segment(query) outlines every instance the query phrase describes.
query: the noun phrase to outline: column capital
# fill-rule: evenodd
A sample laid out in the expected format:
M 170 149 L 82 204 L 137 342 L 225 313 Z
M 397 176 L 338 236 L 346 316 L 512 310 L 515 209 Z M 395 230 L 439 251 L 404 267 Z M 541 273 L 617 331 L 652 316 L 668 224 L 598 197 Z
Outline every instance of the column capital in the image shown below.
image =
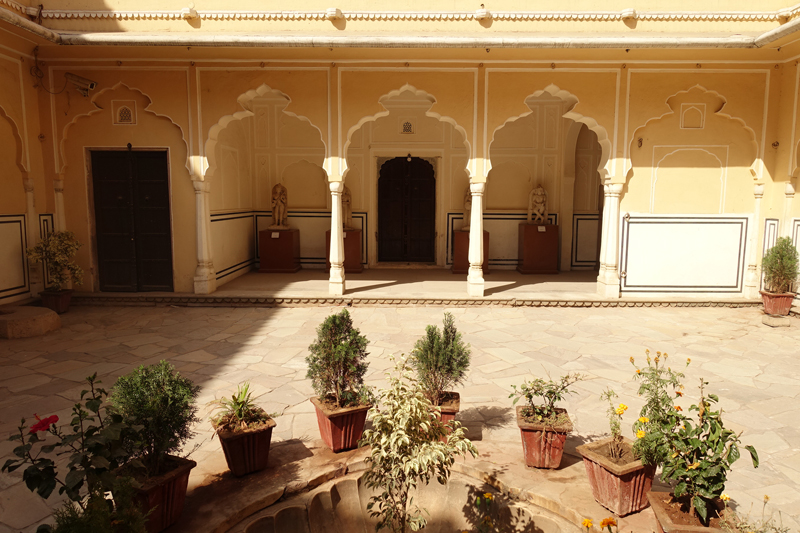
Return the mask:
M 795 187 L 794 178 L 793 178 L 786 182 L 785 189 L 785 196 L 788 198 L 793 198 L 793 197 L 795 193 Z
M 333 181 L 329 182 L 329 188 L 332 194 L 341 194 L 344 190 L 344 182 L 342 181 Z
M 472 195 L 480 195 L 484 194 L 485 190 L 486 182 L 471 182 L 470 185 L 470 190 Z
M 196 193 L 208 193 L 210 190 L 210 182 L 203 180 L 192 180 L 193 187 Z
M 604 185 L 605 196 L 610 197 L 618 197 L 621 195 L 624 185 L 620 183 L 609 183 Z
M 754 195 L 756 199 L 760 199 L 763 197 L 764 193 L 765 185 L 762 183 L 756 183 L 754 186 Z
M 27 177 L 23 178 L 23 185 L 26 192 L 33 192 L 34 190 L 34 179 L 32 178 Z

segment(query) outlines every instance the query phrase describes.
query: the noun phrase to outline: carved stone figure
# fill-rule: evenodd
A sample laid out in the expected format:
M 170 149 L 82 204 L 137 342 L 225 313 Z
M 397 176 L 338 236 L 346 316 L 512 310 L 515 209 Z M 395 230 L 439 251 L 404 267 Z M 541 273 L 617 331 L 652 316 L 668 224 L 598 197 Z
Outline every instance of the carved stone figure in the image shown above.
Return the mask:
M 353 225 L 352 218 L 352 198 L 350 189 L 345 185 L 341 197 L 342 206 L 343 224 L 343 230 L 351 230 L 355 229 Z
M 469 186 L 467 186 L 464 197 L 464 209 L 463 222 L 461 227 L 461 231 L 470 231 L 471 213 L 472 196 L 471 191 Z
M 288 214 L 287 206 L 288 202 L 288 198 L 287 189 L 280 182 L 273 187 L 271 204 L 272 208 L 272 223 L 267 229 L 289 229 L 287 220 Z
M 539 184 L 536 188 L 532 189 L 529 195 L 527 223 L 531 224 L 542 223 L 546 224 L 548 216 L 547 205 L 547 191 Z

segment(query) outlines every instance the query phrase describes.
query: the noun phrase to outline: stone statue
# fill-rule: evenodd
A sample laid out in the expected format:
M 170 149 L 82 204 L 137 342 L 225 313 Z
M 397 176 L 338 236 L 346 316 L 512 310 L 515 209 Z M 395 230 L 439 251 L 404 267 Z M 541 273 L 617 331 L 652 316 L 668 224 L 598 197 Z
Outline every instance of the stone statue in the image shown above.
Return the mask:
M 472 198 L 471 191 L 469 186 L 467 186 L 464 197 L 464 209 L 463 222 L 461 227 L 461 231 L 470 231 L 471 215 L 471 210 Z
M 539 184 L 536 188 L 532 189 L 529 195 L 527 223 L 532 224 L 537 224 L 539 223 L 546 224 L 548 219 L 547 204 L 547 191 Z
M 288 215 L 287 206 L 288 200 L 287 189 L 280 182 L 272 188 L 272 198 L 271 202 L 272 208 L 272 223 L 267 229 L 289 229 L 287 219 Z
M 343 228 L 345 230 L 351 230 L 355 229 L 353 225 L 352 218 L 352 198 L 350 189 L 345 185 L 341 197 L 342 206 Z

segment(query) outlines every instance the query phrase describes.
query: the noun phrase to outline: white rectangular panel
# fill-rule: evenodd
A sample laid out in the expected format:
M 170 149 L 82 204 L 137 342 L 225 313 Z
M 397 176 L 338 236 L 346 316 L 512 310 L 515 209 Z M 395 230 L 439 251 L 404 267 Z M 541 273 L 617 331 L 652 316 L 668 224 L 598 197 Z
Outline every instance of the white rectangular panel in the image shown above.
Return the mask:
M 29 290 L 26 269 L 27 260 L 25 254 L 27 246 L 24 215 L 1 215 L 0 220 L 0 265 L 4 265 L 0 270 L 0 303 L 6 303 L 29 295 Z
M 253 212 L 243 212 L 211 217 L 211 235 L 213 260 L 217 273 L 218 286 L 223 284 L 250 270 L 255 261 L 255 243 L 253 219 Z

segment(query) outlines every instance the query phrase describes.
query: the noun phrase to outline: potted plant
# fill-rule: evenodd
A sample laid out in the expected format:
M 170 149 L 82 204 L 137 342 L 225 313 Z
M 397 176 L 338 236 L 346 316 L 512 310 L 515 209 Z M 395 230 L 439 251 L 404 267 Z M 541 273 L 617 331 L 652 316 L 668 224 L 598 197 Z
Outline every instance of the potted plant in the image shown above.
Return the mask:
M 537 378 L 522 384 L 518 390 L 516 386 L 512 386 L 514 390 L 510 396 L 515 404 L 523 397 L 528 404 L 516 407 L 517 423 L 521 432 L 526 465 L 538 468 L 559 468 L 567 435 L 572 429 L 572 423 L 565 409 L 555 407 L 556 402 L 562 401 L 565 396 L 574 392 L 569 388 L 575 383 L 583 379 L 582 375 L 575 373 L 568 373 L 557 380 Z M 535 404 L 535 398 L 541 398 L 544 404 Z
M 356 448 L 362 434 L 368 410 L 371 406 L 371 394 L 362 381 L 368 366 L 366 361 L 368 340 L 354 327 L 348 310 L 344 309 L 341 313 L 328 316 L 317 329 L 317 339 L 309 348 L 310 354 L 305 358 L 308 365 L 307 378 L 312 380 L 313 387 L 318 396 L 310 399 L 315 407 L 321 436 L 326 445 L 336 452 Z
M 43 305 L 59 314 L 67 312 L 69 308 L 71 297 L 73 291 L 65 288 L 70 280 L 77 285 L 82 285 L 83 270 L 71 260 L 82 245 L 78 242 L 73 233 L 68 231 L 50 233 L 33 247 L 27 250 L 27 255 L 31 260 L 43 262 L 51 281 L 51 289 L 40 292 Z
M 371 429 L 365 431 L 362 444 L 370 446 L 370 453 L 365 459 L 368 469 L 363 478 L 366 486 L 375 492 L 366 505 L 371 517 L 377 518 L 376 531 L 385 528 L 394 533 L 405 533 L 409 530 L 418 531 L 426 526 L 425 510 L 414 504 L 409 493 L 434 478 L 441 484 L 446 484 L 457 455 L 478 455 L 475 447 L 464 435 L 464 430 L 457 421 L 447 426 L 438 416 L 420 385 L 411 376 L 411 368 L 402 357 L 395 365 L 395 375 L 387 373 L 390 386 L 379 393 L 381 407 L 370 408 Z
M 740 435 L 724 427 L 720 410 L 713 410 L 714 404 L 718 402 L 718 396 L 711 394 L 705 395 L 704 387 L 708 384 L 701 377 L 699 405 L 692 405 L 688 411 L 697 411 L 697 417 L 694 421 L 677 406 L 671 415 L 674 430 L 668 437 L 670 452 L 663 465 L 662 480 L 673 486 L 671 493 L 649 492 L 648 497 L 662 532 L 685 531 L 722 531 L 718 526 L 718 516 L 724 507 L 721 498 L 731 466 L 740 456 Z M 754 467 L 758 467 L 759 462 L 757 452 L 753 446 L 747 445 Z
M 764 307 L 764 312 L 769 315 L 787 316 L 797 293 L 793 292 L 798 274 L 798 252 L 789 237 L 779 237 L 775 245 L 767 251 L 762 260 L 762 270 L 764 274 L 765 291 L 760 291 Z
M 453 421 L 460 407 L 460 397 L 458 393 L 447 389 L 463 383 L 470 363 L 470 346 L 464 344 L 455 326 L 453 315 L 447 311 L 444 316 L 442 331 L 435 325 L 426 326 L 426 336 L 417 340 L 411 355 L 411 364 L 417 372 L 417 379 L 424 394 L 432 406 L 439 408 L 442 421 L 447 424 Z
M 644 465 L 641 460 L 636 459 L 633 452 L 633 442 L 621 436 L 621 419 L 628 407 L 622 403 L 615 405 L 616 392 L 608 388 L 600 397 L 609 402 L 608 414 L 611 438 L 578 446 L 577 450 L 582 456 L 593 495 L 596 501 L 617 515 L 622 516 L 640 511 L 648 505 L 646 494 L 651 488 L 656 468 L 655 465 Z M 636 436 L 644 438 L 644 430 Z
M 140 428 L 138 439 L 128 441 L 128 448 L 133 460 L 123 467 L 123 471 L 133 476 L 141 485 L 137 495 L 137 500 L 145 512 L 149 512 L 147 527 L 149 533 L 157 533 L 177 521 L 183 508 L 190 472 L 196 465 L 196 461 L 174 455 L 193 434 L 190 427 L 198 421 L 196 401 L 199 390 L 190 380 L 181 376 L 166 360 L 150 366 L 142 366 L 117 380 L 110 397 L 114 410 L 129 424 Z
M 270 415 L 252 402 L 249 381 L 238 386 L 237 392 L 228 399 L 222 398 L 212 402 L 215 410 L 222 411 L 211 417 L 212 426 L 219 437 L 228 466 L 234 475 L 241 476 L 267 468 L 272 432 L 276 424 Z

